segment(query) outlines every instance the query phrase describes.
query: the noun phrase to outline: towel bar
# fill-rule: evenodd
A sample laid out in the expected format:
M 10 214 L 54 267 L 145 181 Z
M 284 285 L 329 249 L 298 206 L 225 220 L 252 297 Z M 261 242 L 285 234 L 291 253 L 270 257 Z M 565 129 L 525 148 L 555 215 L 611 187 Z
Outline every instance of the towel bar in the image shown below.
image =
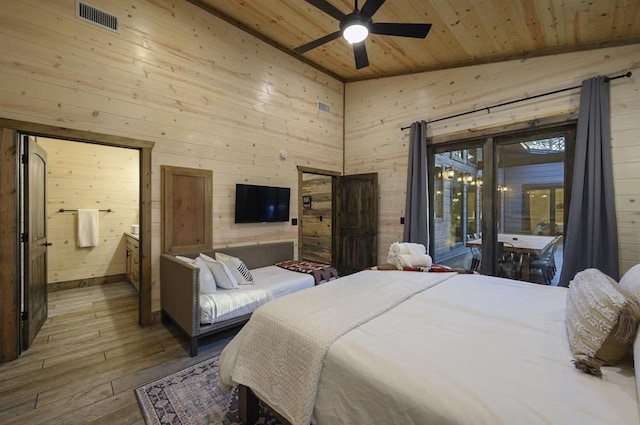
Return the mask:
M 77 210 L 79 209 L 65 209 L 61 208 L 60 207 L 59 212 L 79 211 Z M 104 212 L 108 212 L 109 213 L 114 211 L 111 209 L 99 209 L 98 211 Z

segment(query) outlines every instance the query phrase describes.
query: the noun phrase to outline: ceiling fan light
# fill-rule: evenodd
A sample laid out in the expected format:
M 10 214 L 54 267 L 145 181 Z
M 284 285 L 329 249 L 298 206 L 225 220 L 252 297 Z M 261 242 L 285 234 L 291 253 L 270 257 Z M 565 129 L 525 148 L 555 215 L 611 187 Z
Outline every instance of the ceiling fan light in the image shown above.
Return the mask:
M 346 27 L 343 31 L 343 35 L 346 40 L 351 44 L 358 43 L 364 41 L 367 37 L 369 32 L 366 26 L 361 24 L 354 24 Z

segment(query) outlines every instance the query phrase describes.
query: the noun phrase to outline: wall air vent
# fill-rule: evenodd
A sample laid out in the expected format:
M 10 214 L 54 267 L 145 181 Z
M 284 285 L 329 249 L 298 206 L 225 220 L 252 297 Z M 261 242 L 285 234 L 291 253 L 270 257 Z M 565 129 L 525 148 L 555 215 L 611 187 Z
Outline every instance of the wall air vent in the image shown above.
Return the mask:
M 76 3 L 76 16 L 82 20 L 116 32 L 118 31 L 118 18 L 115 16 L 98 9 L 83 2 L 78 0 Z
M 329 113 L 331 112 L 331 109 L 329 105 L 321 102 L 317 102 L 317 109 L 324 112 Z

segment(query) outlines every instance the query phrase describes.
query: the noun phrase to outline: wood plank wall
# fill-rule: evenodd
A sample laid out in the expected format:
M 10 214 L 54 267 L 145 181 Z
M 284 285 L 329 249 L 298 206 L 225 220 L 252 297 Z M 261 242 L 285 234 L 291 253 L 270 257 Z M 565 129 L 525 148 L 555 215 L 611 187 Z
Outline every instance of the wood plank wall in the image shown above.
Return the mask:
M 48 249 L 48 284 L 80 280 L 85 281 L 100 277 L 125 274 L 126 254 L 124 232 L 129 232 L 131 224 L 138 224 L 139 210 L 139 150 L 120 148 L 41 137 L 37 137 L 37 142 L 47 153 L 47 211 L 48 241 L 54 244 Z M 59 212 L 60 208 L 69 209 L 87 208 L 112 209 L 111 213 L 99 212 L 99 246 L 80 249 L 77 244 L 77 212 Z
M 4 2 L 0 14 L 0 117 L 153 141 L 155 145 L 152 156 L 152 310 L 159 311 L 160 195 L 160 165 L 170 165 L 213 170 L 213 246 L 250 244 L 258 241 L 297 240 L 297 228 L 288 223 L 235 225 L 233 221 L 235 183 L 241 182 L 292 187 L 291 216 L 297 218 L 297 165 L 342 171 L 344 84 L 293 58 L 185 1 L 155 0 L 90 0 L 88 4 L 120 17 L 120 29 L 118 34 L 75 19 L 75 0 L 25 0 L 17 2 Z M 318 100 L 331 106 L 331 113 L 317 111 Z M 279 160 L 280 150 L 288 150 L 288 160 Z
M 400 219 L 404 214 L 409 131 L 399 129 L 421 119 L 430 120 L 527 96 L 581 84 L 583 80 L 598 75 L 615 75 L 632 70 L 634 77 L 613 81 L 611 85 L 611 117 L 614 173 L 619 234 L 620 269 L 621 273 L 640 261 L 640 136 L 640 45 L 626 46 L 440 71 L 345 84 L 345 172 L 349 174 L 375 171 L 379 173 L 380 194 L 379 261 L 384 263 L 390 243 L 402 238 Z M 578 111 L 579 89 L 493 110 L 489 114 L 485 111 L 429 125 L 428 137 L 469 136 L 477 130 Z

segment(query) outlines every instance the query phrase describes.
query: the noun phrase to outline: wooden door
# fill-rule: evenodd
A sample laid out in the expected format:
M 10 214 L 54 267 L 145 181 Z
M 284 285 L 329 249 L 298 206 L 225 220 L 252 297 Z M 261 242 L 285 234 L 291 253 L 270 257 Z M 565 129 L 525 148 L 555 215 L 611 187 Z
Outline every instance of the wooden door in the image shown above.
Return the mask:
M 161 166 L 162 182 L 161 190 L 162 194 L 161 213 L 162 230 L 161 247 L 162 253 L 177 254 L 191 252 L 201 252 L 212 248 L 212 230 L 213 226 L 212 205 L 212 170 L 167 166 Z
M 337 232 L 334 249 L 336 253 L 336 268 L 341 276 L 353 273 L 377 264 L 377 237 L 378 215 L 378 177 L 376 172 L 371 174 L 348 175 L 337 178 L 336 197 L 336 210 Z
M 46 214 L 46 152 L 38 146 L 33 136 L 23 136 L 24 152 L 24 232 L 22 238 L 24 242 L 24 296 L 22 332 L 22 342 L 23 350 L 28 349 L 47 317 L 47 248 L 50 244 L 47 241 Z

